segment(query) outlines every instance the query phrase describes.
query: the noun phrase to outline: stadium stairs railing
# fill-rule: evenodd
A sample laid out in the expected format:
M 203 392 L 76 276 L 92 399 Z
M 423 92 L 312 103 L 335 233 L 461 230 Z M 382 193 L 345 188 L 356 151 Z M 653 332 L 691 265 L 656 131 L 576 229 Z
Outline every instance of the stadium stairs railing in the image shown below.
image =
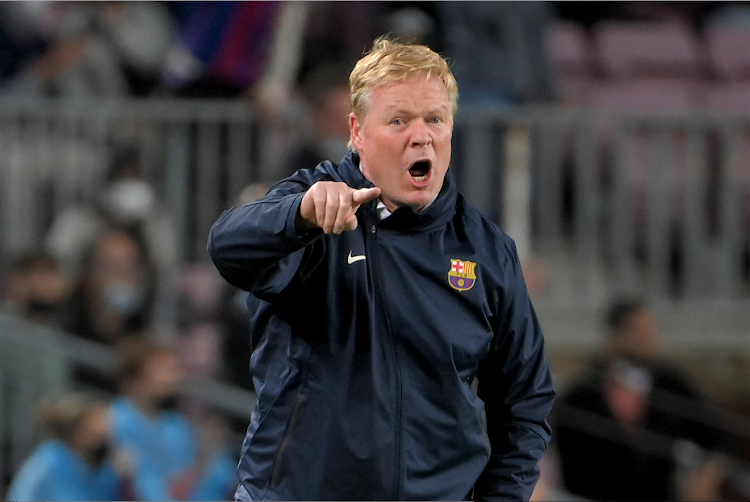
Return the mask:
M 41 400 L 79 389 L 72 380 L 72 368 L 82 365 L 103 375 L 111 375 L 116 366 L 116 355 L 112 348 L 93 342 L 81 339 L 55 329 L 31 323 L 13 316 L 0 314 L 0 482 L 0 493 L 40 439 L 40 429 L 35 419 L 37 407 Z M 221 414 L 227 418 L 238 419 L 248 422 L 255 403 L 255 394 L 246 390 L 212 378 L 189 374 L 179 390 L 181 396 Z M 238 451 L 242 438 L 237 438 L 232 447 Z

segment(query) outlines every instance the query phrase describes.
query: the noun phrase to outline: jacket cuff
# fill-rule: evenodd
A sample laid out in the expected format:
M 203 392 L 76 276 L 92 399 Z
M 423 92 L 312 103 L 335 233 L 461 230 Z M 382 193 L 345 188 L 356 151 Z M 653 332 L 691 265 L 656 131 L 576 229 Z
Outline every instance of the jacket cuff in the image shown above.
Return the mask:
M 296 229 L 296 222 L 304 192 L 289 197 L 291 200 L 286 218 L 285 231 L 287 237 L 293 242 L 301 246 L 306 246 L 323 234 L 322 228 L 315 228 L 307 231 L 299 235 Z

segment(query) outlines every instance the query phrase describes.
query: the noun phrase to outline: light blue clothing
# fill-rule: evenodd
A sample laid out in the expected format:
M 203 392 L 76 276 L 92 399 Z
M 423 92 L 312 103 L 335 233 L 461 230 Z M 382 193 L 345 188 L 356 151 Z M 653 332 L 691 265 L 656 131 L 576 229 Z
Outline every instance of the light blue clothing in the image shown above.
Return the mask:
M 112 407 L 113 441 L 116 448 L 126 451 L 134 460 L 134 469 L 132 482 L 133 494 L 138 500 L 148 501 L 159 500 L 174 500 L 174 495 L 170 490 L 170 485 L 178 476 L 186 474 L 194 465 L 197 459 L 197 432 L 184 416 L 177 412 L 168 411 L 155 418 L 144 415 L 129 398 L 121 397 L 114 401 Z M 226 450 L 222 449 L 209 462 L 188 498 L 192 500 L 225 500 L 230 496 L 237 483 L 235 474 L 236 464 Z
M 120 480 L 110 465 L 106 463 L 98 468 L 93 468 L 77 455 L 66 445 L 59 441 L 48 441 L 40 444 L 24 463 L 12 481 L 7 494 L 7 500 L 29 501 L 40 500 L 60 501 L 107 500 L 119 500 Z

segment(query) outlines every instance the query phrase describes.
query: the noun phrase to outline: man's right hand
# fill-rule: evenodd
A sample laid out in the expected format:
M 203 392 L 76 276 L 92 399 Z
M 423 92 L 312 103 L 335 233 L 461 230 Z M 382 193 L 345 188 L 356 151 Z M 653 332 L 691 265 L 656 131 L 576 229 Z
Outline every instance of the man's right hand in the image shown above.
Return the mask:
M 319 227 L 327 234 L 340 234 L 346 230 L 353 230 L 357 228 L 356 212 L 361 204 L 377 198 L 380 194 L 380 188 L 353 189 L 343 182 L 320 181 L 312 185 L 304 195 L 300 207 L 300 217 L 307 223 L 315 227 Z

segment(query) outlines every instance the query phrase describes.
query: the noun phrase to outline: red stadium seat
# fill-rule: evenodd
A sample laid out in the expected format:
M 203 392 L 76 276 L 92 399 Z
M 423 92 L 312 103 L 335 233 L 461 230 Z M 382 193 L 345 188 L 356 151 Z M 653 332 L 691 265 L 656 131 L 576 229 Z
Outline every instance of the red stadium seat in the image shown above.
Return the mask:
M 700 44 L 693 32 L 687 25 L 676 22 L 612 22 L 600 22 L 595 28 L 595 41 L 599 61 L 606 76 L 616 78 L 645 76 L 656 77 L 690 78 L 703 75 L 705 66 Z
M 684 110 L 695 106 L 698 102 L 698 88 L 695 81 L 684 79 L 637 78 L 630 80 L 612 80 L 602 81 L 591 89 L 588 101 L 592 106 L 616 109 L 624 109 L 636 111 L 651 111 Z
M 557 71 L 567 75 L 594 74 L 594 59 L 591 45 L 588 35 L 582 27 L 575 23 L 566 21 L 557 21 L 550 24 L 547 33 L 547 49 L 551 63 Z
M 561 99 L 564 103 L 580 105 L 585 104 L 589 93 L 589 89 L 596 77 L 597 72 L 592 45 L 589 36 L 584 29 L 575 23 L 564 21 L 557 21 L 551 24 L 547 32 L 547 53 L 554 73 L 556 77 Z
M 734 80 L 750 80 L 750 30 L 729 26 L 716 25 L 708 29 L 705 35 L 708 65 L 712 75 L 723 79 Z
M 700 105 L 706 108 L 724 111 L 731 111 L 743 113 L 750 112 L 750 80 L 748 81 L 733 81 L 715 82 L 707 83 L 701 86 L 699 94 L 699 101 Z

